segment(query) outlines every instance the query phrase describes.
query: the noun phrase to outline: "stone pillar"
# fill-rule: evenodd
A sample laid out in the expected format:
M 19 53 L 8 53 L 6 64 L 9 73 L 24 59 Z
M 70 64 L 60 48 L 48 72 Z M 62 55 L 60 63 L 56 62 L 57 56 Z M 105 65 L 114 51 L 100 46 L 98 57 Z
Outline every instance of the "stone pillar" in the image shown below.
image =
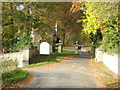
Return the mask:
M 22 67 L 28 65 L 29 63 L 29 48 L 25 48 L 24 50 L 23 48 L 23 52 L 22 55 L 23 53 L 23 57 L 22 60 L 23 58 L 22 63 Z
M 61 40 L 59 40 L 58 49 L 58 53 L 61 53 L 62 51 L 62 45 Z
M 75 50 L 75 54 L 78 54 L 78 41 L 76 41 Z
M 18 62 L 18 67 L 23 67 L 23 51 L 20 51 L 18 57 L 17 56 Z

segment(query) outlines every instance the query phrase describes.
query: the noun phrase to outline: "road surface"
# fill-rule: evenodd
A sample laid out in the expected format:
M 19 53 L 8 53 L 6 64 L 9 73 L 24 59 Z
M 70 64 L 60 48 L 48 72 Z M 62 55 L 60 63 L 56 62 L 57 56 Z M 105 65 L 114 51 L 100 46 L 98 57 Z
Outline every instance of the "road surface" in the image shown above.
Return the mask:
M 96 88 L 98 87 L 98 83 L 97 83 L 95 78 L 93 74 L 90 72 L 89 67 L 90 67 L 89 64 L 90 61 L 89 54 L 85 52 L 82 52 L 81 54 L 74 58 L 71 59 L 73 60 L 69 60 L 56 65 L 54 67 L 46 69 L 37 68 L 25 69 L 26 70 L 34 73 L 35 75 L 34 79 L 33 80 L 30 85 L 25 86 L 25 88 Z

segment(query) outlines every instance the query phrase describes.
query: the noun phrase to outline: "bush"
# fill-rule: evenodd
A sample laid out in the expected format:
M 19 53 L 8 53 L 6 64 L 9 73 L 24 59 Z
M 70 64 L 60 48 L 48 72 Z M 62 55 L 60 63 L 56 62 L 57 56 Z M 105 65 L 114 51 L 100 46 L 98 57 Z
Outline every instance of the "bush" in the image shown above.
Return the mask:
M 18 37 L 17 40 L 16 39 L 11 47 L 10 51 L 13 52 L 17 52 L 21 50 L 26 47 L 31 47 L 32 45 L 32 37 L 28 34 L 24 33 Z
M 2 73 L 2 80 L 3 86 L 6 86 L 16 82 L 20 81 L 24 79 L 28 76 L 29 72 L 27 71 L 26 71 L 19 69 L 18 69 L 11 71 Z
M 119 39 L 120 41 L 119 36 L 119 32 L 117 31 L 117 27 L 114 23 L 113 25 L 113 21 L 111 24 L 111 22 L 107 22 L 106 24 L 106 28 L 101 32 L 105 33 L 105 35 L 101 43 L 101 46 L 100 47 L 103 51 L 108 53 L 109 54 L 117 54 L 118 53 Z
M 9 59 L 0 60 L 0 65 L 1 63 L 0 68 L 2 69 L 1 72 L 3 72 L 13 70 L 17 68 L 18 66 L 18 61 L 17 60 L 13 60 L 8 58 Z

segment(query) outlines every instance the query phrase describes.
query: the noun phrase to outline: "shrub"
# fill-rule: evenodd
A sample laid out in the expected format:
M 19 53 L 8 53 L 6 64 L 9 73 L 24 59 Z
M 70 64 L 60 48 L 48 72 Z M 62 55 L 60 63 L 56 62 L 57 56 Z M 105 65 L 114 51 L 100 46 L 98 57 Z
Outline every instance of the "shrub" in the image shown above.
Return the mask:
M 12 70 L 16 69 L 18 65 L 18 61 L 16 60 L 11 59 L 7 58 L 8 59 L 0 60 L 0 65 L 1 63 L 0 68 L 2 69 L 1 72 L 9 71 Z
M 24 33 L 18 37 L 17 40 L 16 39 L 11 47 L 10 51 L 13 52 L 17 52 L 21 50 L 26 47 L 31 47 L 32 45 L 32 37 L 28 34 Z
M 117 26 L 115 22 L 111 21 L 108 22 L 104 24 L 106 24 L 106 28 L 101 32 L 105 33 L 105 35 L 101 43 L 101 46 L 100 47 L 103 51 L 108 53 L 109 54 L 117 54 L 118 52 L 118 47 L 120 42 L 118 41 L 120 40 L 119 36 L 119 32 L 117 30 Z
M 28 76 L 29 72 L 24 70 L 19 69 L 15 69 L 15 70 L 2 73 L 2 80 L 3 86 L 6 86 L 16 82 L 20 81 L 24 79 Z

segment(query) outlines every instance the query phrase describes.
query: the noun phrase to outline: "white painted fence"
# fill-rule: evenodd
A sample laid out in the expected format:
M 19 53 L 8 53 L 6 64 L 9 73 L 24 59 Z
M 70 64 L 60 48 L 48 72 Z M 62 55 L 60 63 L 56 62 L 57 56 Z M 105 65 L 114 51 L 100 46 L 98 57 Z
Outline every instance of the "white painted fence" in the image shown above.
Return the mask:
M 120 76 L 120 69 L 118 68 L 120 68 L 119 64 L 120 66 L 120 60 L 119 62 L 120 55 L 118 54 L 110 55 L 106 53 L 101 51 L 97 48 L 95 52 L 95 58 L 97 62 L 103 62 L 109 69 L 115 73 L 119 74 Z

